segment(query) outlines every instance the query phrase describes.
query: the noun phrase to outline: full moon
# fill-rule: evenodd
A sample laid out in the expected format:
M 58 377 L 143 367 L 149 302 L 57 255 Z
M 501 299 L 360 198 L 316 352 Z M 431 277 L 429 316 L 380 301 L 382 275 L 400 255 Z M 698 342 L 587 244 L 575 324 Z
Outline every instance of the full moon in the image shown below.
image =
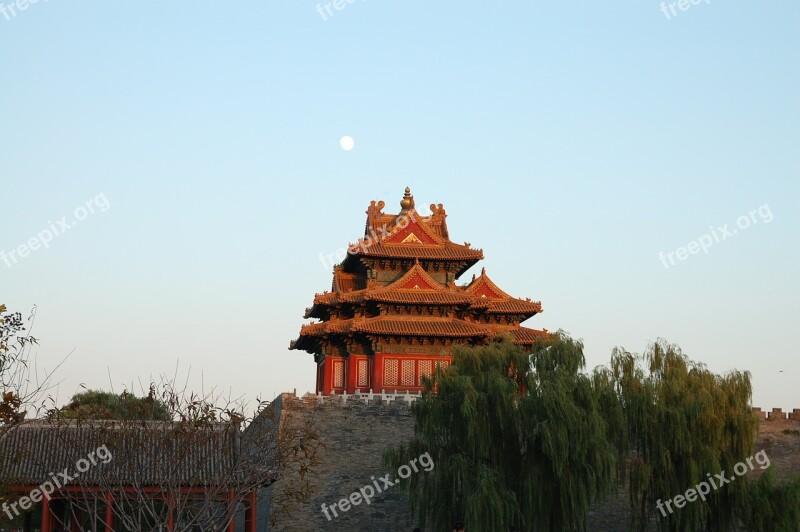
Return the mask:
M 354 148 L 355 144 L 353 137 L 349 136 L 343 136 L 340 140 L 340 144 L 343 150 L 347 151 L 351 151 Z

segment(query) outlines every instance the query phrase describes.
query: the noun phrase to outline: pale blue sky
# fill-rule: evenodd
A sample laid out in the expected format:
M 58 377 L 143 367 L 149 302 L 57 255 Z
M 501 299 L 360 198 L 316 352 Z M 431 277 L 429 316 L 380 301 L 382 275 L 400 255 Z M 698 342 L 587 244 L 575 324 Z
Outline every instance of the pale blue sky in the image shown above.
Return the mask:
M 542 300 L 545 312 L 525 325 L 561 329 L 586 340 L 588 366 L 606 363 L 615 344 L 637 352 L 659 336 L 680 344 L 689 356 L 720 372 L 735 368 L 752 371 L 756 406 L 798 408 L 800 367 L 792 334 L 797 327 L 800 140 L 800 3 L 704 1 L 667 19 L 656 0 L 607 2 L 355 2 L 323 20 L 312 1 L 124 3 L 41 1 L 0 20 L 0 187 L 3 216 L 0 250 L 7 253 L 101 194 L 109 204 L 10 267 L 0 261 L 0 302 L 23 312 L 38 304 L 39 364 L 50 368 L 74 348 L 74 355 L 59 371 L 61 401 L 79 386 L 116 387 L 180 368 L 193 371 L 191 382 L 267 399 L 284 390 L 314 390 L 312 355 L 287 350 L 315 293 L 330 288 L 330 272 L 318 259 L 361 236 L 368 201 L 381 198 L 394 213 L 405 186 L 411 186 L 418 205 L 445 204 L 451 237 L 484 249 L 487 272 L 506 292 Z M 765 204 L 770 216 L 701 252 L 665 269 L 657 254 L 673 251 Z M 341 135 L 353 135 L 356 149 L 347 153 L 338 146 Z

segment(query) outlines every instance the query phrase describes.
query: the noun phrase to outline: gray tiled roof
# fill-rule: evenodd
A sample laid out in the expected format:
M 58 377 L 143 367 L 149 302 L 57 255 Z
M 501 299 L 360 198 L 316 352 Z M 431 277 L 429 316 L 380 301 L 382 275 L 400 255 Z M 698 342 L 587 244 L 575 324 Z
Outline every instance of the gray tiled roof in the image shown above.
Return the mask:
M 198 486 L 236 483 L 242 464 L 240 453 L 240 430 L 237 425 L 220 423 L 195 429 L 175 422 L 153 421 L 58 421 L 36 420 L 24 423 L 0 437 L 0 477 L 13 480 L 16 484 L 40 484 L 66 468 L 70 477 L 78 472 L 79 467 L 86 468 L 88 463 L 80 461 L 95 452 L 97 463 L 75 477 L 71 484 L 94 485 L 149 485 Z M 102 451 L 96 451 L 103 446 L 109 451 L 112 458 L 106 464 L 99 458 L 109 456 Z

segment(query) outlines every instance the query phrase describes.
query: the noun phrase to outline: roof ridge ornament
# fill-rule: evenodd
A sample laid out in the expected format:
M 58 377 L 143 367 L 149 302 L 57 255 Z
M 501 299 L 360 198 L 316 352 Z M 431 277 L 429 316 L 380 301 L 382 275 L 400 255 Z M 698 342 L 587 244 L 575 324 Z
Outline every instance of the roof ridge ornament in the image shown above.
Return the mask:
M 367 216 L 364 241 L 378 230 L 380 219 L 383 214 L 382 210 L 386 204 L 382 201 L 378 201 L 372 200 L 366 211 Z
M 402 212 L 406 212 L 413 209 L 415 205 L 413 195 L 411 195 L 410 187 L 406 187 L 404 196 L 400 203 L 401 209 Z

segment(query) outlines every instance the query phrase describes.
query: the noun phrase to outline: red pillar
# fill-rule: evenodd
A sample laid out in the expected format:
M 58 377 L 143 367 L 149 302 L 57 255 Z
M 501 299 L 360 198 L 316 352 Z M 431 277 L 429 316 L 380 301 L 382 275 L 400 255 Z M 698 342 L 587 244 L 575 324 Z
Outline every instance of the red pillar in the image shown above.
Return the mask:
M 321 388 L 322 394 L 326 396 L 330 394 L 332 388 L 333 380 L 333 357 L 325 356 L 322 369 L 322 384 Z
M 110 492 L 106 492 L 105 497 L 105 532 L 113 532 L 113 497 Z
M 47 497 L 43 497 L 42 501 L 41 532 L 51 532 L 51 524 L 50 503 L 50 499 Z
M 373 367 L 372 390 L 376 393 L 380 393 L 383 387 L 384 365 L 384 354 L 380 353 L 376 353 L 373 358 Z
M 235 532 L 236 526 L 236 515 L 237 513 L 235 503 L 235 494 L 232 492 L 228 492 L 228 504 L 230 517 L 228 525 L 228 532 Z
M 174 494 L 170 493 L 167 498 L 168 514 L 167 526 L 168 532 L 173 532 L 175 524 L 175 498 Z
M 347 358 L 345 377 L 346 377 L 345 384 L 345 388 L 348 394 L 352 394 L 355 393 L 357 387 L 358 367 L 357 367 L 359 358 L 353 355 L 349 355 Z
M 245 511 L 245 532 L 256 532 L 256 521 L 257 499 L 257 492 L 252 492 L 248 497 L 248 504 Z

